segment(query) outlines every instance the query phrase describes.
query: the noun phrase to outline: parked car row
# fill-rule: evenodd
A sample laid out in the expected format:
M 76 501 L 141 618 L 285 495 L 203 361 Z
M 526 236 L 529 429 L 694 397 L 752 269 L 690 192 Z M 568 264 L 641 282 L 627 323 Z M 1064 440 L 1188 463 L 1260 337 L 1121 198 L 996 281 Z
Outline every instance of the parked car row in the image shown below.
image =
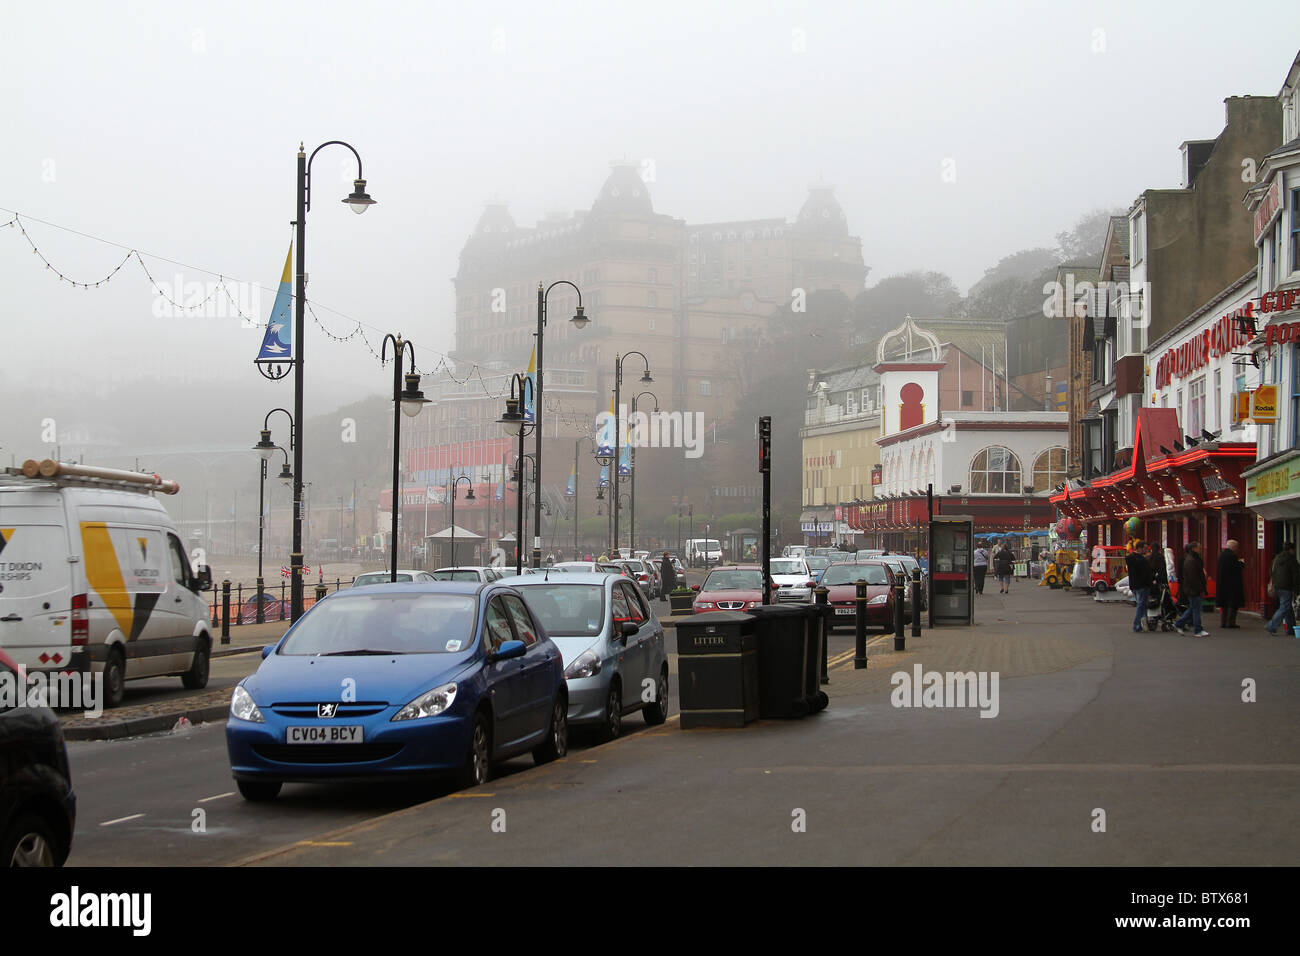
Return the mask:
M 228 758 L 241 795 L 254 802 L 275 799 L 285 782 L 454 775 L 471 787 L 489 780 L 496 763 L 528 752 L 541 764 L 567 753 L 569 725 L 590 724 L 605 741 L 620 735 L 624 717 L 639 710 L 648 724 L 662 723 L 667 717 L 668 675 L 663 629 L 641 587 L 625 574 L 564 569 L 561 574 L 537 573 L 492 580 L 384 582 L 340 591 L 315 604 L 275 645 L 264 649 L 262 665 L 234 689 L 227 729 Z M 357 700 L 340 692 L 349 682 L 364 691 Z

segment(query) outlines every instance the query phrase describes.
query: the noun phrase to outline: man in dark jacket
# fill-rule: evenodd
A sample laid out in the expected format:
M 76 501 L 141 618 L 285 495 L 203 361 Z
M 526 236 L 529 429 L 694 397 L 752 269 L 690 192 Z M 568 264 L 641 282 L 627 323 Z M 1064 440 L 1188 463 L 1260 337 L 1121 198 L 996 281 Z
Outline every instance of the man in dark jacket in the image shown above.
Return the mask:
M 1143 633 L 1151 587 L 1153 580 L 1153 571 L 1147 556 L 1148 545 L 1144 542 L 1137 542 L 1133 550 L 1126 558 L 1130 588 L 1137 604 L 1133 627 L 1134 633 Z
M 1229 540 L 1219 555 L 1216 574 L 1216 599 L 1221 615 L 1221 626 L 1225 628 L 1237 628 L 1236 618 L 1238 609 L 1244 605 L 1243 561 L 1237 554 L 1239 543 L 1235 540 Z
M 661 569 L 662 585 L 661 599 L 667 600 L 668 596 L 677 586 L 677 582 L 675 570 L 670 554 L 666 550 L 663 554 Z
M 1210 633 L 1203 628 L 1201 615 L 1203 599 L 1206 592 L 1206 580 L 1203 559 L 1199 551 L 1199 543 L 1194 540 L 1189 542 L 1182 563 L 1180 579 L 1180 595 L 1187 600 L 1187 610 L 1175 622 L 1175 626 L 1180 633 L 1186 634 L 1185 625 L 1189 620 L 1192 625 L 1191 636 L 1208 637 Z
M 1275 558 L 1270 569 L 1271 582 L 1279 605 L 1277 611 L 1267 625 L 1268 632 L 1276 635 L 1278 626 L 1285 620 L 1289 633 L 1293 633 L 1296 622 L 1293 606 L 1293 600 L 1300 585 L 1300 563 L 1297 562 L 1295 541 L 1289 541 Z
M 1011 581 L 1014 571 L 1014 555 L 1007 543 L 1003 542 L 1001 549 L 994 556 L 994 570 L 1001 586 L 999 593 L 1005 594 L 1009 593 Z

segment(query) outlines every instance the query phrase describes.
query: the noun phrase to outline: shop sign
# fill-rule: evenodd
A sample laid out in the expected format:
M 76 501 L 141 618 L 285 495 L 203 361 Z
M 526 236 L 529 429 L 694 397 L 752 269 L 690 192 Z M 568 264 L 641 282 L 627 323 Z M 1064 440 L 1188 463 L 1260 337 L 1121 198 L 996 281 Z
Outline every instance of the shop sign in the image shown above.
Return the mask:
M 1234 312 L 1223 315 L 1211 326 L 1181 345 L 1167 350 L 1157 361 L 1153 388 L 1159 389 L 1168 385 L 1172 379 L 1185 377 L 1203 368 L 1211 358 L 1220 358 L 1231 353 L 1234 349 L 1248 342 L 1253 336 L 1253 322 L 1242 322 L 1253 315 L 1253 301 Z
M 1281 191 L 1282 177 L 1278 176 L 1274 181 L 1265 196 L 1254 216 L 1255 244 L 1259 244 L 1266 230 L 1270 227 L 1275 216 L 1279 215 L 1281 208 Z
M 1265 531 L 1266 527 L 1265 520 L 1262 516 L 1257 516 L 1257 549 L 1262 553 L 1265 547 Z
M 1260 502 L 1279 497 L 1300 495 L 1300 462 L 1293 460 L 1281 464 L 1258 474 L 1247 481 L 1247 507 Z
M 1256 388 L 1252 394 L 1251 407 L 1251 418 L 1258 424 L 1275 424 L 1278 419 L 1277 398 L 1278 386 L 1274 384 L 1265 384 Z
M 1300 323 L 1292 322 L 1271 324 L 1264 329 L 1266 346 L 1270 347 L 1276 344 L 1284 344 L 1300 342 Z M 1285 292 L 1268 293 L 1265 297 L 1276 296 L 1279 303 L 1278 311 L 1286 311 L 1295 306 L 1300 295 L 1300 290 L 1289 290 Z

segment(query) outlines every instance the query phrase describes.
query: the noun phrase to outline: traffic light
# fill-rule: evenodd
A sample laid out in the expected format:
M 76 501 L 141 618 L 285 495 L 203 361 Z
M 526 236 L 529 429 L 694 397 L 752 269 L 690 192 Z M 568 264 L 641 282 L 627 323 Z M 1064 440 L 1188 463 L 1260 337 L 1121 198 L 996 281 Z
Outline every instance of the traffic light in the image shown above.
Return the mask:
M 759 473 L 770 473 L 771 433 L 771 416 L 761 416 L 758 421 L 759 455 Z

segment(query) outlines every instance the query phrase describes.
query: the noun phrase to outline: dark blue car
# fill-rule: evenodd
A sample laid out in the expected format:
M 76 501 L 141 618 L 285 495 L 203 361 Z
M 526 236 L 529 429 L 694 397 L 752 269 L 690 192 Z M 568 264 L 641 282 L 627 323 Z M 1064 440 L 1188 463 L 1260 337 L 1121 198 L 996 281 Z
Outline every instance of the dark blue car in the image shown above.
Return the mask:
M 475 582 L 387 583 L 340 591 L 319 602 L 265 654 L 260 667 L 234 690 L 226 735 L 232 771 L 242 795 L 249 800 L 273 800 L 283 783 L 457 775 L 464 786 L 473 786 L 489 780 L 493 763 L 530 751 L 538 764 L 562 757 L 567 751 L 567 696 L 561 655 L 514 588 Z

